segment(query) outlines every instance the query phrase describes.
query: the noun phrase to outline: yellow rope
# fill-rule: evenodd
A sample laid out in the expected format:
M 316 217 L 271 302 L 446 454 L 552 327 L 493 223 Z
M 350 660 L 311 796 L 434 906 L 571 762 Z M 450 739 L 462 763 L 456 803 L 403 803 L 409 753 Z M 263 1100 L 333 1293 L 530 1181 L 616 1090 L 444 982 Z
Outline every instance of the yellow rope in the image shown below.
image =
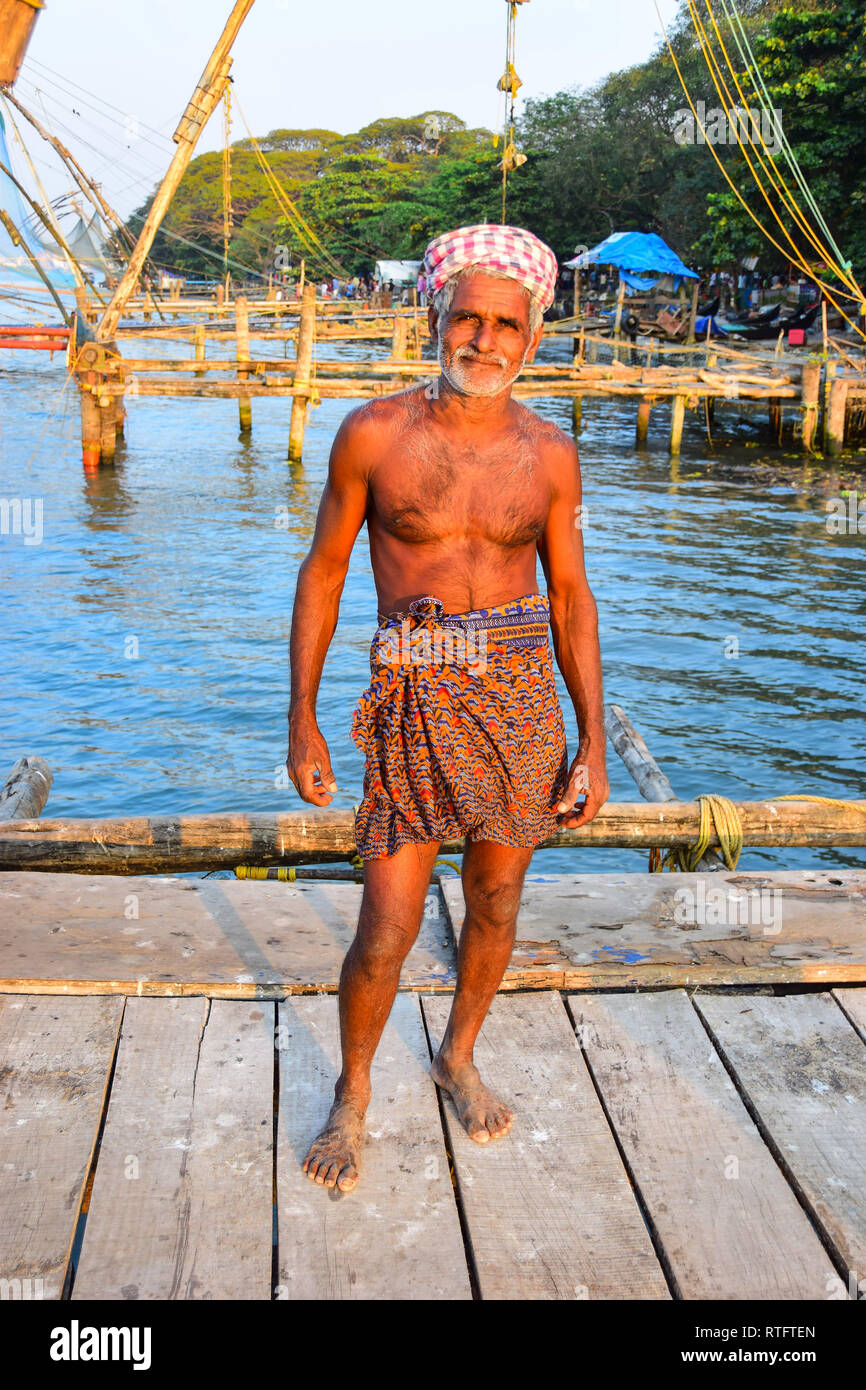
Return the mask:
M 788 794 L 783 796 L 772 798 L 772 800 L 796 800 L 836 806 L 841 808 L 863 813 L 863 806 L 848 800 L 805 794 Z
M 434 863 L 434 870 L 440 865 L 444 865 L 451 868 L 459 876 L 462 872 L 460 865 L 458 865 L 456 861 L 444 858 L 438 858 Z
M 226 80 L 223 97 L 224 103 L 223 189 L 223 225 L 224 257 L 223 274 L 224 282 L 228 285 L 228 263 L 230 238 L 233 225 L 231 189 L 231 81 Z
M 700 805 L 700 821 L 697 841 L 692 847 L 673 847 L 663 855 L 661 849 L 655 848 L 650 850 L 648 872 L 661 872 L 666 868 L 673 872 L 693 872 L 710 845 L 711 830 L 714 829 L 719 841 L 719 850 L 729 870 L 735 870 L 742 848 L 743 841 L 742 824 L 736 806 L 728 798 L 714 794 L 702 794 L 697 797 Z

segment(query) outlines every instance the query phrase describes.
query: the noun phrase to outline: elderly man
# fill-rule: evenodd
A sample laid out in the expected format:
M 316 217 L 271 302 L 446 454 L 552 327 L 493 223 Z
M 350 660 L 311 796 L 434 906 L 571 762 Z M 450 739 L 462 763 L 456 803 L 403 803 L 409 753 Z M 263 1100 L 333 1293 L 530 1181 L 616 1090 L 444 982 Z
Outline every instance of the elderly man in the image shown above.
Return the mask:
M 431 242 L 425 257 L 431 336 L 438 348 L 439 380 L 366 403 L 348 414 L 335 437 L 312 546 L 299 571 L 292 623 L 288 770 L 303 800 L 324 807 L 338 788 L 315 712 L 317 691 L 355 538 L 366 521 L 380 620 L 371 649 L 372 681 L 354 713 L 353 736 L 366 755 L 364 794 L 354 825 L 365 878 L 357 932 L 342 968 L 339 997 L 342 1061 L 333 1106 L 302 1167 L 315 1182 L 349 1192 L 359 1181 L 372 1060 L 396 994 L 402 964 L 417 935 L 437 851 L 444 840 L 465 836 L 462 879 L 466 913 L 458 950 L 458 977 L 450 1018 L 431 1072 L 473 1139 L 482 1144 L 508 1133 L 513 1111 L 482 1080 L 473 1062 L 474 1043 L 511 955 L 523 879 L 534 848 L 556 828 L 587 824 L 608 796 L 596 607 L 583 570 L 580 466 L 572 439 L 511 398 L 511 385 L 537 349 L 556 278 L 556 258 L 545 244 L 523 229 L 486 225 L 458 229 Z M 578 750 L 569 768 L 547 628 L 580 728 Z M 537 589 L 536 558 L 544 569 L 547 595 Z

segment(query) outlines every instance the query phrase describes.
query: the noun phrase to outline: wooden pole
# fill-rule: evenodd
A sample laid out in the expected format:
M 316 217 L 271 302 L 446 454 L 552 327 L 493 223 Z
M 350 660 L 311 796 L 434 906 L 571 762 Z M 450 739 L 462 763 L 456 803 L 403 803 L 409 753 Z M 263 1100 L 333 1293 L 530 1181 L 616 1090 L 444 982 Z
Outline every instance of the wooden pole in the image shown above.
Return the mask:
M 845 379 L 836 377 L 830 386 L 827 431 L 827 451 L 833 455 L 841 453 L 844 449 L 847 395 L 848 391 L 848 383 Z
M 248 301 L 246 296 L 238 296 L 235 301 L 236 323 L 236 354 L 239 362 L 250 361 Z M 252 415 L 250 398 L 241 396 L 238 400 L 239 412 L 239 428 L 242 434 L 252 430 Z M 239 366 L 237 374 L 239 382 L 248 379 L 248 371 Z
M 47 763 L 39 756 L 18 758 L 6 781 L 0 789 L 0 822 L 15 819 L 34 819 L 40 816 L 52 786 L 53 775 Z
M 818 421 L 820 397 L 821 367 L 820 362 L 805 362 L 802 369 L 801 396 L 803 410 L 802 423 L 802 437 L 804 449 L 811 450 Z
M 666 803 L 678 800 L 669 780 L 651 754 L 643 738 L 634 727 L 620 706 L 612 704 L 605 707 L 605 728 L 615 750 L 634 779 L 643 798 L 651 803 Z M 695 867 L 700 871 L 718 871 L 726 869 L 725 861 L 715 850 L 709 849 Z
M 679 394 L 672 399 L 670 440 L 669 449 L 670 454 L 675 456 L 680 453 L 685 411 L 685 395 Z
M 779 398 L 771 398 L 768 407 L 768 417 L 770 430 L 776 442 L 781 444 L 782 428 L 782 407 Z
M 102 444 L 102 423 L 100 410 L 90 382 L 85 380 L 80 382 L 82 460 L 85 471 L 95 471 L 99 468 Z M 87 376 L 94 376 L 92 372 Z
M 202 323 L 195 326 L 194 335 L 194 352 L 195 360 L 201 362 L 205 361 L 206 345 L 205 327 Z M 196 371 L 196 377 L 203 377 L 206 373 L 203 371 Z
M 236 0 L 224 29 L 174 135 L 177 148 L 161 185 L 155 197 L 126 269 L 104 314 L 98 329 L 99 339 L 110 339 L 141 272 L 144 262 L 178 185 L 190 161 L 198 139 L 206 123 L 223 94 L 231 63 L 230 48 L 255 0 Z
M 822 432 L 822 446 L 824 454 L 830 452 L 830 440 L 829 436 L 830 420 L 830 395 L 836 372 L 836 363 L 827 361 L 824 370 L 824 390 Z
M 354 854 L 354 812 L 319 810 L 288 813 L 222 813 L 111 819 L 8 820 L 0 824 L 0 870 L 137 874 L 194 872 L 245 863 L 327 862 Z M 743 829 L 743 843 L 750 846 L 866 847 L 866 800 L 845 806 L 777 801 L 735 803 Z M 577 830 L 559 830 L 543 843 L 547 847 L 611 847 L 637 849 L 688 847 L 696 842 L 700 826 L 700 804 L 675 801 L 659 806 L 649 803 L 606 803 L 591 822 Z M 443 842 L 442 852 L 461 853 L 463 840 Z M 711 848 L 719 845 L 715 832 L 711 832 Z
M 615 345 L 613 355 L 613 361 L 619 361 L 619 342 L 621 335 L 621 323 L 625 291 L 625 282 L 621 278 L 619 286 L 617 297 L 615 318 L 614 325 L 614 333 Z
M 300 317 L 294 380 L 294 386 L 304 392 L 293 397 L 290 425 L 288 456 L 289 462 L 298 462 L 302 459 L 305 428 L 308 405 L 312 358 L 315 335 L 316 303 L 316 288 L 314 284 L 305 284 Z
M 695 325 L 697 314 L 699 291 L 699 280 L 694 280 L 692 288 L 692 293 L 687 336 L 686 342 L 691 343 L 695 342 Z
M 573 315 L 576 319 L 580 313 L 580 268 L 575 267 L 573 273 L 574 277 L 573 286 Z M 581 359 L 581 354 L 583 339 L 583 329 L 578 336 L 573 337 L 573 365 L 578 365 Z
M 639 400 L 636 424 L 636 447 L 640 448 L 646 445 L 651 414 L 652 402 L 651 398 L 644 397 Z

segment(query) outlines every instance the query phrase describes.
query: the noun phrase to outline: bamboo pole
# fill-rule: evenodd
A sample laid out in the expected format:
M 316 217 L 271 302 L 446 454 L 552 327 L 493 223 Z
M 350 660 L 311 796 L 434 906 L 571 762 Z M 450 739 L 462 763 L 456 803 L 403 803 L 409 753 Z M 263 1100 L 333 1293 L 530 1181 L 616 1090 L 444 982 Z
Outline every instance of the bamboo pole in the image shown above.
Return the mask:
M 308 283 L 304 288 L 293 385 L 296 393 L 293 398 L 289 435 L 288 458 L 290 462 L 301 462 L 308 405 L 313 350 L 315 335 L 316 303 L 316 284 Z
M 690 344 L 695 342 L 695 325 L 697 314 L 699 291 L 699 281 L 695 280 L 693 283 L 686 342 Z
M 223 813 L 112 819 L 11 820 L 0 823 L 0 870 L 131 874 L 136 873 L 193 872 L 246 863 L 329 862 L 355 854 L 353 811 L 308 810 L 299 813 Z M 664 804 L 607 802 L 587 826 L 557 832 L 544 842 L 545 847 L 613 847 L 637 849 L 687 847 L 697 841 L 700 825 L 699 803 L 669 802 Z M 745 846 L 866 847 L 866 800 L 842 807 L 804 802 L 735 802 L 742 823 Z M 442 852 L 462 853 L 463 840 L 444 842 Z M 711 831 L 711 846 L 718 846 L 718 837 Z
M 803 364 L 801 386 L 801 399 L 803 408 L 802 423 L 802 437 L 804 449 L 811 450 L 818 421 L 820 397 L 821 367 L 820 362 L 808 362 Z
M 153 241 L 181 178 L 189 163 L 199 136 L 223 93 L 231 63 L 230 48 L 255 0 L 236 0 L 224 29 L 174 135 L 177 148 L 161 185 L 155 197 L 123 276 L 104 314 L 98 329 L 98 337 L 104 340 L 112 337 L 123 309 L 135 286 Z
M 250 360 L 248 302 L 245 296 L 240 296 L 235 300 L 236 322 L 236 348 L 238 363 L 238 381 L 245 381 L 248 377 L 248 370 L 239 364 Z M 249 396 L 238 396 L 239 412 L 239 428 L 241 433 L 250 433 L 252 428 L 252 418 L 251 401 Z

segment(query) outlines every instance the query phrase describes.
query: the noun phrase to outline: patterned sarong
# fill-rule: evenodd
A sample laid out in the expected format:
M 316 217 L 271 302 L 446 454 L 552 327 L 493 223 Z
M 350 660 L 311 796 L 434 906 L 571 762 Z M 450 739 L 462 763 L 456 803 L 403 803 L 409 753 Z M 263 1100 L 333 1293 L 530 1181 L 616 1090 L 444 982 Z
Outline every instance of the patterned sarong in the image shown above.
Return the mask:
M 548 634 L 549 608 L 545 595 L 533 593 L 496 607 L 446 616 L 441 600 L 429 595 L 411 602 L 408 614 L 382 617 L 370 649 L 371 683 L 359 700 L 352 724 L 353 739 L 366 754 L 364 795 L 355 819 L 356 842 L 362 859 L 386 858 L 406 844 L 454 839 L 487 840 L 514 846 L 535 847 L 558 827 L 554 807 L 568 783 L 564 722 L 556 689 Z

